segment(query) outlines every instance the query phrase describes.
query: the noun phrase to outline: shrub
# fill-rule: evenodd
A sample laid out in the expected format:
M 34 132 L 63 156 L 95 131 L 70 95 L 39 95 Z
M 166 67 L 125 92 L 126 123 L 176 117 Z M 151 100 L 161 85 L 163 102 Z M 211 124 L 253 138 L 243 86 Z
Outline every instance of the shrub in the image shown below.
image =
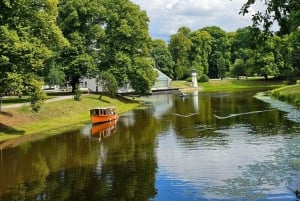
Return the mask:
M 209 81 L 209 77 L 205 74 L 203 74 L 199 77 L 198 78 L 198 82 L 208 82 Z

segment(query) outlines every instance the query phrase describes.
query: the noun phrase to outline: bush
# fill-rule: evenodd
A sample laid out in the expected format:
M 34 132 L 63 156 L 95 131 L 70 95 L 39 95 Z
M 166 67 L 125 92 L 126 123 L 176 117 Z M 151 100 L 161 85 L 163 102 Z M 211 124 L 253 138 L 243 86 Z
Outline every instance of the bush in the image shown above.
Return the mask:
M 185 79 L 187 82 L 192 82 L 192 77 L 189 77 Z
M 198 82 L 208 82 L 209 81 L 209 77 L 205 74 L 203 74 L 199 77 L 198 78 Z

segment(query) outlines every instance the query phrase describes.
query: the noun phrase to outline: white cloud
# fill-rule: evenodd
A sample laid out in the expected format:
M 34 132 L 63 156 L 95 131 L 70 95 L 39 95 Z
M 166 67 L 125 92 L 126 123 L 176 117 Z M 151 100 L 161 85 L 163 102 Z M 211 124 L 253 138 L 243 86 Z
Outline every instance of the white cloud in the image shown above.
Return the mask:
M 251 14 L 247 16 L 239 15 L 239 11 L 245 1 L 246 0 L 151 0 L 153 1 L 145 0 L 132 0 L 133 3 L 140 5 L 141 9 L 146 11 L 150 20 L 149 27 L 151 36 L 154 38 L 162 38 L 168 40 L 169 36 L 177 32 L 178 28 L 185 25 L 193 30 L 196 30 L 206 26 L 218 26 L 227 31 L 233 31 L 246 26 L 251 25 Z

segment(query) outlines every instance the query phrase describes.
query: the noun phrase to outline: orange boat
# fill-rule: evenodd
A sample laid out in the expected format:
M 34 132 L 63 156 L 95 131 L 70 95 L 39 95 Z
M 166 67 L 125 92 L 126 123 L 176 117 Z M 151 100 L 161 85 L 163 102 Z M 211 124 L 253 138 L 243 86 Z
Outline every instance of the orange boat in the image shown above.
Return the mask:
M 107 122 L 118 119 L 119 116 L 118 115 L 116 112 L 115 107 L 105 107 L 103 108 L 95 108 L 90 110 L 90 112 L 91 120 L 92 124 L 102 123 Z

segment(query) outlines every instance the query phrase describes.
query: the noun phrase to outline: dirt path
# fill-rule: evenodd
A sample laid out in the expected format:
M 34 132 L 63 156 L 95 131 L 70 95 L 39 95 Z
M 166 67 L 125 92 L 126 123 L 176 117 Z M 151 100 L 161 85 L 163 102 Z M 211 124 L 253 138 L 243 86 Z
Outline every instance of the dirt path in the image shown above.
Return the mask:
M 46 100 L 46 103 L 51 102 L 63 100 L 70 99 L 74 98 L 73 97 L 73 95 L 68 95 L 70 96 L 61 96 L 53 98 Z M 29 105 L 29 103 L 18 103 L 14 104 L 6 105 L 3 106 L 2 104 L 2 109 L 17 108 L 21 107 L 25 105 Z

